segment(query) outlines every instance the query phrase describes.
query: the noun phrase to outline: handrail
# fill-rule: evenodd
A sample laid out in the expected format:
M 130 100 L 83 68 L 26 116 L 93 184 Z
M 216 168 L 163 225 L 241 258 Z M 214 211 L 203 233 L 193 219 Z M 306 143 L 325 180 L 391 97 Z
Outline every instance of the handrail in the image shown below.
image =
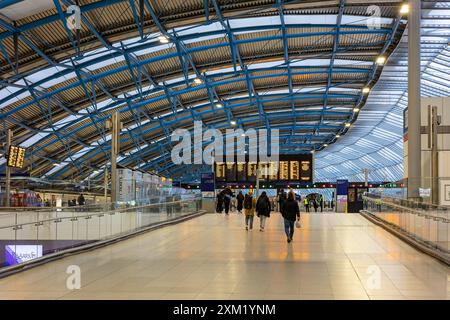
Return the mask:
M 183 203 L 201 200 L 198 198 L 193 200 L 181 200 L 170 202 L 158 203 L 141 206 L 132 207 L 124 208 L 119 208 L 112 210 L 101 212 L 93 212 L 83 215 L 76 216 L 58 217 L 53 218 L 44 220 L 40 220 L 31 222 L 21 223 L 16 224 L 7 226 L 0 226 L 0 230 L 3 229 L 15 228 L 24 226 L 29 225 L 33 225 L 41 224 L 47 222 L 56 221 L 60 222 L 61 220 L 72 219 L 77 218 L 75 219 L 81 218 L 79 219 L 90 217 L 94 215 L 102 216 L 106 214 L 113 215 L 124 211 L 135 210 L 151 207 L 170 204 Z M 85 209 L 87 207 L 80 207 Z M 69 208 L 75 208 L 74 206 Z M 79 212 L 82 213 L 84 212 Z
M 380 198 L 376 199 L 371 197 L 363 196 L 363 199 L 366 199 L 373 202 L 379 199 L 380 203 L 383 204 L 405 211 L 408 211 L 413 214 L 421 216 L 425 216 L 427 218 L 434 219 L 435 221 L 440 220 L 447 223 L 450 223 L 450 219 L 447 219 L 444 217 L 437 216 L 429 214 L 425 214 L 423 213 L 427 211 L 420 211 L 416 209 L 403 206 L 399 205 L 395 203 L 383 200 Z M 400 199 L 398 200 L 402 200 L 404 199 Z M 392 198 L 395 199 L 397 198 Z

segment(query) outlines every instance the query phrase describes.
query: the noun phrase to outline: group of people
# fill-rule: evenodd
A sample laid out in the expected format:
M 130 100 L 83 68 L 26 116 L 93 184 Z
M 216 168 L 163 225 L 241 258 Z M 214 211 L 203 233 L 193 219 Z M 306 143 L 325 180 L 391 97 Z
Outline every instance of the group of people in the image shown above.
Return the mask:
M 68 206 L 71 207 L 77 206 L 77 202 L 78 204 L 78 206 L 84 206 L 86 203 L 85 199 L 82 193 L 78 197 L 78 199 L 68 200 Z
M 315 212 L 319 212 L 318 211 L 319 206 L 322 213 L 323 212 L 324 204 L 324 200 L 322 195 L 318 195 L 318 196 L 314 194 L 309 199 L 307 195 L 303 200 L 303 202 L 305 209 L 306 212 L 310 212 L 310 208 L 311 206 L 314 208 Z
M 253 195 L 253 191 L 251 190 L 246 194 L 244 195 L 241 190 L 236 197 L 236 208 L 239 214 L 244 210 L 245 220 L 245 228 L 247 231 L 253 229 L 254 216 L 256 215 L 260 220 L 260 232 L 264 232 L 266 222 L 274 206 L 264 190 L 257 200 Z M 288 244 L 292 241 L 296 222 L 300 226 L 300 209 L 294 192 L 290 191 L 287 195 L 284 191 L 280 196 L 278 201 L 280 210 L 284 220 L 284 226 Z M 233 194 L 229 187 L 217 194 L 217 202 L 216 211 L 221 214 L 225 208 L 225 214 L 229 215 L 231 201 Z

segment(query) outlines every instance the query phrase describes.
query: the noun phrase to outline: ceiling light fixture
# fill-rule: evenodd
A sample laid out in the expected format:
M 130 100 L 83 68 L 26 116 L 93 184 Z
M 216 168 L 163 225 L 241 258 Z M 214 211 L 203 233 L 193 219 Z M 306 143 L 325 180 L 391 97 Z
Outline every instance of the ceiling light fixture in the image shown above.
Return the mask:
M 409 13 L 409 4 L 405 3 L 403 4 L 402 5 L 400 11 L 400 13 L 404 15 Z
M 360 109 L 358 108 L 354 108 L 353 111 L 354 112 L 356 113 L 360 111 Z
M 382 56 L 380 56 L 376 59 L 376 63 L 379 65 L 384 65 L 386 61 L 386 57 Z
M 236 121 L 235 120 L 231 120 L 230 123 L 233 127 L 234 126 L 236 125 Z
M 199 84 L 203 83 L 201 82 L 203 81 L 199 78 L 195 78 L 194 81 L 194 83 Z
M 161 43 L 167 43 L 169 42 L 169 38 L 163 35 L 161 36 L 158 37 L 158 38 Z
M 368 94 L 370 92 L 370 88 L 368 87 L 364 87 L 362 91 L 364 95 L 365 94 Z
M 347 128 L 351 126 L 351 124 L 349 123 L 345 123 L 345 127 L 347 127 Z

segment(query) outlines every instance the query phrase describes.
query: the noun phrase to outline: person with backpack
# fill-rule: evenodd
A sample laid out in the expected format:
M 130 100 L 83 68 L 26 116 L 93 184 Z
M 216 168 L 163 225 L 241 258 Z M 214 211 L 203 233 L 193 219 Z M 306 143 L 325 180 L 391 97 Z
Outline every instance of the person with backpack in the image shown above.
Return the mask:
M 237 211 L 240 213 L 242 213 L 244 198 L 244 194 L 243 196 L 242 191 L 239 191 L 239 193 L 236 197 L 237 203 Z
M 243 206 L 244 204 L 244 210 L 245 218 L 246 230 L 252 230 L 253 228 L 253 221 L 256 204 L 256 200 L 253 197 L 253 191 L 250 191 L 249 193 L 245 195 L 244 201 Z
M 317 197 L 314 197 L 313 200 L 313 206 L 316 213 L 318 209 L 319 204 L 318 206 L 318 202 Z
M 286 200 L 286 194 L 284 190 L 279 194 L 279 196 L 278 200 L 280 212 L 282 213 L 284 203 Z
M 256 205 L 256 211 L 257 215 L 260 219 L 260 232 L 263 232 L 264 230 L 266 219 L 270 217 L 271 205 L 269 198 L 267 196 L 266 192 L 264 191 L 258 199 Z
M 295 199 L 295 195 L 291 192 L 290 192 L 285 203 L 282 211 L 282 215 L 284 219 L 285 233 L 287 237 L 287 242 L 290 243 L 293 239 L 295 224 L 296 220 L 300 222 L 300 212 L 298 203 Z
M 309 207 L 309 200 L 307 196 L 306 195 L 303 202 L 304 204 L 305 210 L 306 212 L 310 212 Z

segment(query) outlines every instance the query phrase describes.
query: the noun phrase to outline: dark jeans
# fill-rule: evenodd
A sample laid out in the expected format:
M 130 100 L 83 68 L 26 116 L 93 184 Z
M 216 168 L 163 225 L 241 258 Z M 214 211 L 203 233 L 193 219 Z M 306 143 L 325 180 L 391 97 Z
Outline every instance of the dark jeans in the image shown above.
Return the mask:
M 225 209 L 225 213 L 228 214 L 229 212 L 230 206 L 230 202 L 226 202 L 224 203 Z
M 294 231 L 295 225 L 295 221 L 291 221 L 286 219 L 284 219 L 285 232 L 287 237 L 291 239 L 293 238 Z

